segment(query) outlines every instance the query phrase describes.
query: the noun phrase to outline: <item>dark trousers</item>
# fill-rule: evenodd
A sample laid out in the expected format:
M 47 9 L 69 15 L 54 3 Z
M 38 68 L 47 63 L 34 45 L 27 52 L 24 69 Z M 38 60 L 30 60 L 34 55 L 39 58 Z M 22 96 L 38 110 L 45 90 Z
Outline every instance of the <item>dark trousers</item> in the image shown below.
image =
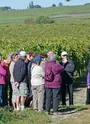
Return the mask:
M 12 88 L 11 83 L 8 83 L 8 81 L 5 85 L 4 89 L 3 93 L 4 91 L 4 106 L 12 106 Z
M 5 85 L 4 84 L 0 84 L 0 107 L 3 107 L 3 102 L 4 104 L 3 97 L 3 90 Z
M 86 104 L 90 104 L 90 89 L 87 88 L 87 95 Z
M 53 112 L 57 112 L 58 111 L 58 107 L 60 98 L 60 88 L 46 88 L 46 111 L 49 112 L 50 112 L 50 110 L 53 103 Z
M 69 95 L 69 105 L 73 105 L 73 84 L 62 84 L 61 91 L 62 103 L 62 105 L 66 105 L 66 87 L 67 87 Z
M 44 98 L 43 109 L 45 110 L 46 98 L 46 88 L 44 86 Z

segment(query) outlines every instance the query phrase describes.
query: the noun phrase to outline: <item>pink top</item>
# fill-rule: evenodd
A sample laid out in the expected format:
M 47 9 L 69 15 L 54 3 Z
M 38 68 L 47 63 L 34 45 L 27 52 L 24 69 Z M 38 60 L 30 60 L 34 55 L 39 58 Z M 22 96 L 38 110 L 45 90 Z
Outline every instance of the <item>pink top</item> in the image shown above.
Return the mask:
M 0 84 L 5 84 L 5 81 L 6 71 L 2 66 L 0 63 Z

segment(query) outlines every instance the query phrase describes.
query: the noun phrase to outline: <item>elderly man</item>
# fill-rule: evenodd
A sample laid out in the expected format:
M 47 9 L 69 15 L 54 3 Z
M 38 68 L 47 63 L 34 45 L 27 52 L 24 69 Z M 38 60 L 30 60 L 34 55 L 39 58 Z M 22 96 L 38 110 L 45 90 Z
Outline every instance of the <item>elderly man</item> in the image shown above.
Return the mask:
M 16 102 L 17 108 L 17 110 L 21 110 L 19 109 L 24 110 L 24 105 L 26 97 L 28 93 L 27 80 L 27 71 L 28 73 L 27 68 L 25 63 L 26 57 L 26 52 L 25 51 L 21 51 L 19 55 L 20 55 L 18 60 L 15 64 L 14 69 L 13 75 L 14 73 L 13 77 L 14 75 L 15 86 L 17 90 L 16 94 L 17 98 Z
M 68 55 L 66 51 L 63 51 L 61 54 L 61 61 L 60 63 L 63 67 L 64 65 L 64 71 L 62 73 L 62 85 L 61 89 L 62 101 L 62 105 L 66 105 L 66 87 L 67 85 L 69 96 L 69 105 L 73 105 L 73 84 L 72 86 L 73 82 L 73 75 L 75 66 L 74 65 L 73 61 L 68 59 Z

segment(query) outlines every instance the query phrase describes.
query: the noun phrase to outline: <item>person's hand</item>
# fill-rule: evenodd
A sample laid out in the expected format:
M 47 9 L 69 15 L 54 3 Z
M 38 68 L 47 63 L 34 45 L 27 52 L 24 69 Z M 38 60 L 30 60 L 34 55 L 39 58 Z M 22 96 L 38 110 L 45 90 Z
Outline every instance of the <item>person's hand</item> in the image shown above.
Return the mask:
M 90 86 L 88 86 L 88 89 L 90 89 Z
M 19 88 L 20 84 L 17 82 L 15 82 L 15 87 Z
M 67 59 L 65 59 L 64 58 L 63 63 L 67 63 Z

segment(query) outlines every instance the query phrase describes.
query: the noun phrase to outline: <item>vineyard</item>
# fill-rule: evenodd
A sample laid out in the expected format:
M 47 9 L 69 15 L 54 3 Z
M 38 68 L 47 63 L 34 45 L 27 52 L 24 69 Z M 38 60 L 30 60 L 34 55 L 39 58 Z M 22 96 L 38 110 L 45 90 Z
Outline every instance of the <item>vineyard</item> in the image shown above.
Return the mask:
M 60 58 L 60 53 L 64 50 L 65 50 L 69 53 L 69 57 L 73 59 L 75 63 L 77 72 L 79 73 L 85 69 L 86 69 L 88 61 L 89 61 L 90 53 L 90 24 L 88 23 L 78 23 L 76 24 L 73 23 L 69 24 L 43 24 L 25 25 L 26 24 L 14 25 L 9 24 L 5 25 L 0 25 L 0 51 L 4 56 L 4 57 L 8 55 L 8 54 L 12 52 L 17 51 L 20 49 L 24 49 L 26 51 L 32 51 L 42 53 L 46 53 L 50 50 L 54 50 L 57 55 L 58 59 Z
M 81 73 L 87 71 L 87 65 L 90 58 L 90 9 L 90 5 L 86 5 L 82 6 L 78 6 L 54 7 L 37 9 L 25 10 L 18 10 L 4 11 L 0 11 L 0 53 L 2 53 L 4 59 L 8 54 L 24 49 L 27 52 L 31 51 L 34 52 L 43 53 L 47 53 L 49 50 L 53 50 L 57 56 L 57 59 L 60 60 L 60 55 L 63 50 L 67 51 L 69 55 L 69 59 L 70 58 L 74 61 L 75 65 L 76 75 L 74 76 L 80 76 Z M 71 122 L 72 120 L 75 124 L 77 123 L 84 124 L 89 122 L 90 121 L 89 117 L 90 113 L 90 106 L 81 106 L 80 107 L 76 106 L 75 108 L 77 115 L 71 115 L 74 113 L 68 114 L 70 118 L 70 119 L 63 115 L 55 119 L 51 117 L 48 117 L 45 113 L 41 114 L 36 112 L 31 109 L 27 109 L 23 112 L 20 112 L 16 113 L 10 108 L 0 109 L 0 124 L 3 123 L 11 124 L 18 123 L 16 124 L 23 123 L 21 124 L 30 123 L 40 124 L 43 123 L 49 123 L 54 122 L 58 124 L 60 123 L 64 124 L 67 123 L 67 124 Z M 24 21 L 26 19 L 36 19 L 41 16 L 44 16 L 42 15 L 55 19 L 55 23 L 51 24 L 25 24 Z M 84 97 L 86 97 L 86 89 L 81 88 L 81 92 L 80 89 L 76 88 L 78 86 L 76 86 L 74 91 L 74 95 L 76 103 L 80 103 L 80 106 L 84 101 Z M 79 86 L 82 82 L 81 78 L 80 77 L 78 82 L 78 80 L 76 80 L 75 85 Z M 79 114 L 77 114 L 81 111 L 83 111 L 83 113 Z M 61 118 L 64 117 L 64 119 Z
M 90 5 L 84 5 L 82 6 L 70 6 L 56 7 L 42 8 L 38 9 L 22 10 L 20 10 L 0 11 L 0 47 L 0 52 L 2 52 L 3 56 L 6 57 L 9 53 L 23 49 L 26 51 L 31 51 L 43 53 L 47 53 L 48 51 L 53 49 L 57 55 L 57 58 L 60 59 L 60 53 L 64 50 L 65 50 L 69 53 L 69 57 L 74 60 L 76 67 L 76 69 L 79 74 L 84 70 L 86 70 L 87 64 L 89 60 L 90 56 L 90 22 L 89 24 L 90 16 Z M 25 19 L 36 19 L 41 16 L 49 16 L 49 17 L 54 19 L 56 23 L 52 24 L 35 24 L 37 23 L 31 24 L 24 24 Z

